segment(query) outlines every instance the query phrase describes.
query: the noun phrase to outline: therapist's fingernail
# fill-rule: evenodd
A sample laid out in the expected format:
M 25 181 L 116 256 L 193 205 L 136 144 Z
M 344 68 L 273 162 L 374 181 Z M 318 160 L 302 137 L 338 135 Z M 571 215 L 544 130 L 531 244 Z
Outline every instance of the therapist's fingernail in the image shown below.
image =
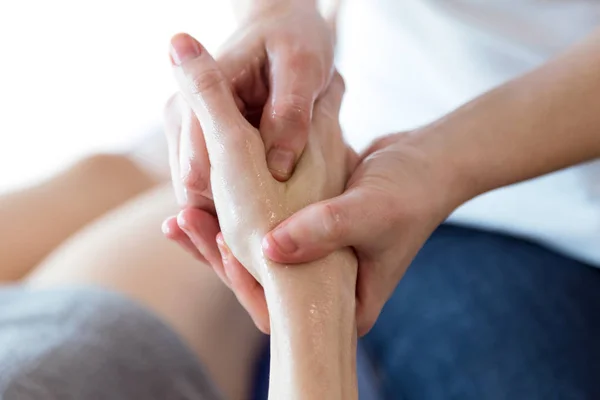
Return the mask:
M 231 272 L 230 274 L 231 267 L 230 263 L 231 259 L 231 252 L 224 240 L 222 233 L 221 232 L 217 234 L 216 239 L 217 246 L 221 256 L 223 268 L 227 285 L 231 287 Z
M 182 33 L 174 36 L 171 40 L 170 55 L 172 64 L 176 66 L 180 66 L 184 63 L 198 57 L 202 52 L 202 47 L 199 42 L 189 35 L 184 33 Z
M 216 239 L 217 246 L 223 260 L 223 261 L 227 261 L 231 253 L 227 245 L 224 240 L 222 233 L 218 233 L 220 234 L 217 234 Z
M 263 247 L 269 248 L 272 243 L 279 252 L 286 254 L 291 254 L 298 250 L 298 247 L 287 232 L 283 229 L 277 229 L 271 233 L 270 236 L 271 241 L 267 240 L 263 241 Z
M 267 161 L 268 167 L 273 175 L 277 179 L 288 179 L 292 172 L 294 167 L 295 159 L 295 155 L 292 151 L 284 149 L 276 148 L 272 148 L 269 152 L 267 156 Z

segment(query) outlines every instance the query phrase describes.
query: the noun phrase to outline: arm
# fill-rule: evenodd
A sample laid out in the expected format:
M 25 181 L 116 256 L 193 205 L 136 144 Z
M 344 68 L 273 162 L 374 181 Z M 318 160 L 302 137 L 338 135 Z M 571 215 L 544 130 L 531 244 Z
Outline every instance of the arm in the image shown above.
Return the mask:
M 262 279 L 271 321 L 271 383 L 269 399 L 357 399 L 355 361 L 356 350 L 355 285 L 357 265 L 355 257 L 349 251 L 339 251 L 321 260 L 296 268 L 292 268 L 268 262 L 266 266 L 270 275 Z
M 261 283 L 269 313 L 271 355 L 269 399 L 357 399 L 356 362 L 356 344 L 357 336 L 355 315 L 356 307 L 355 295 L 357 271 L 356 257 L 347 249 L 339 250 L 322 259 L 294 268 L 266 260 L 258 245 L 259 234 L 251 235 L 250 242 L 256 242 L 250 247 L 255 250 L 250 268 Z M 221 242 L 220 249 L 227 274 L 232 280 L 232 287 L 240 299 L 240 291 L 235 287 L 236 275 L 246 271 L 231 253 L 230 249 Z
M 357 322 L 360 334 L 366 333 L 373 325 L 382 308 L 420 248 L 434 230 L 459 206 L 470 199 L 487 191 L 600 157 L 600 114 L 597 110 L 600 96 L 600 33 L 596 32 L 562 56 L 527 74 L 483 95 L 438 121 L 412 132 L 395 134 L 378 140 L 365 152 L 359 165 L 354 172 L 343 195 L 305 208 L 281 224 L 265 237 L 264 252 L 271 260 L 289 264 L 313 261 L 344 246 L 353 246 L 359 259 L 364 261 L 358 268 L 368 273 L 361 274 L 357 286 Z M 379 208 L 368 208 L 366 204 L 378 204 Z
M 320 15 L 316 9 L 316 0 L 237 0 L 234 5 L 240 19 L 240 25 L 221 50 L 217 60 L 221 71 L 231 86 L 238 107 L 245 117 L 260 128 L 270 172 L 279 181 L 286 181 L 290 178 L 306 144 L 309 129 L 313 117 L 315 101 L 322 96 L 332 78 L 335 39 L 331 26 L 334 21 L 337 0 L 331 0 L 333 5 Z M 187 210 L 185 218 L 170 217 L 164 225 L 172 227 L 166 234 L 201 260 L 207 261 L 218 272 L 221 265 L 212 261 L 214 253 L 219 254 L 214 238 L 202 237 L 202 244 L 195 249 L 189 238 L 196 233 L 186 228 L 201 225 L 201 221 L 212 219 L 215 225 L 214 205 L 210 192 L 209 167 L 203 134 L 195 115 L 176 95 L 168 103 L 181 105 L 167 109 L 179 109 L 181 114 L 178 118 L 180 127 L 177 135 L 168 136 L 171 162 L 171 172 L 179 204 Z M 198 212 L 190 212 L 191 207 Z
M 259 132 L 240 114 L 230 89 L 215 62 L 203 48 L 188 35 L 178 35 L 172 40 L 176 76 L 183 95 L 196 114 L 203 130 L 211 166 L 211 186 L 224 242 L 219 246 L 229 248 L 232 256 L 223 255 L 225 271 L 233 288 L 236 280 L 226 259 L 237 259 L 259 283 L 270 312 L 270 325 L 272 350 L 270 398 L 279 399 L 357 399 L 355 368 L 356 334 L 354 294 L 357 270 L 357 260 L 349 249 L 341 249 L 323 259 L 295 268 L 266 261 L 261 248 L 262 237 L 276 224 L 303 206 L 341 193 L 347 181 L 349 160 L 355 156 L 343 142 L 338 120 L 343 88 L 341 77 L 336 74 L 322 97 L 316 102 L 307 145 L 292 177 L 286 183 L 275 180 L 270 173 L 266 162 L 264 144 Z
M 600 157 L 600 39 L 600 31 L 596 31 L 586 40 L 572 48 L 568 52 L 531 72 L 487 93 L 435 123 L 413 134 L 415 143 L 434 158 L 440 158 L 446 165 L 454 165 L 456 182 L 460 182 L 463 201 L 490 190 L 538 176 Z

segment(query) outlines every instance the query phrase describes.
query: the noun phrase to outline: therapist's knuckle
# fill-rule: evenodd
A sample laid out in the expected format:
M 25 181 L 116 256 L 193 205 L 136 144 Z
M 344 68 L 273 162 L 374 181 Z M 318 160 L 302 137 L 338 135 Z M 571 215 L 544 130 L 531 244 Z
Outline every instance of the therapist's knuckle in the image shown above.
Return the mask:
M 311 122 L 312 114 L 312 101 L 305 96 L 296 94 L 289 94 L 277 100 L 274 108 L 272 117 L 276 120 L 280 121 L 285 124 L 290 125 L 301 130 L 308 131 Z
M 349 231 L 350 226 L 343 209 L 335 203 L 326 203 L 320 206 L 320 219 L 322 222 L 322 226 L 325 238 L 329 241 L 335 243 L 343 242 Z
M 289 58 L 288 67 L 293 71 L 300 74 L 306 74 L 317 67 L 321 67 L 320 66 L 319 58 L 312 52 L 308 50 L 304 49 L 296 49 L 290 53 Z

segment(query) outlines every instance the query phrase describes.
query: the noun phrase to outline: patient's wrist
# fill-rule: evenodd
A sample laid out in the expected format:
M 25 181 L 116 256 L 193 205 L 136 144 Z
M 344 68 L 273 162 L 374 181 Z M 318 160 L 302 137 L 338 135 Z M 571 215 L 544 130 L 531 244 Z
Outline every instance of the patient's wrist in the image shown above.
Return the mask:
M 286 266 L 275 264 L 267 265 L 269 274 L 265 274 L 263 281 L 271 321 L 272 381 L 277 384 L 273 387 L 272 398 L 294 398 L 293 393 L 302 393 L 301 399 L 353 399 L 356 395 L 355 350 L 356 346 L 355 298 L 356 260 L 350 252 L 337 252 L 315 263 L 293 266 Z
M 294 308 L 309 305 L 316 307 L 328 307 L 345 316 L 354 318 L 355 290 L 357 271 L 357 260 L 349 249 L 344 249 L 333 253 L 326 257 L 314 262 L 294 265 L 285 265 L 273 262 L 265 258 L 261 249 L 259 264 L 255 269 L 259 279 L 264 289 L 268 307 L 275 312 L 281 312 L 285 313 L 289 310 L 301 311 Z M 314 309 L 312 314 L 316 314 L 318 310 Z

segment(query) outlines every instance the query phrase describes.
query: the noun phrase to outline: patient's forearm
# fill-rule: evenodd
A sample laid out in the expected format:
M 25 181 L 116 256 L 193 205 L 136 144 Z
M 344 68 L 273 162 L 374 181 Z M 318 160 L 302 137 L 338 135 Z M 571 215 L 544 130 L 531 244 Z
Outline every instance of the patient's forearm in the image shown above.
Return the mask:
M 356 343 L 355 300 L 355 288 L 357 265 L 354 255 L 349 251 L 340 251 L 314 263 L 291 267 L 263 261 L 263 283 L 271 320 L 271 381 L 269 398 L 274 399 L 357 399 L 357 393 L 355 365 Z

